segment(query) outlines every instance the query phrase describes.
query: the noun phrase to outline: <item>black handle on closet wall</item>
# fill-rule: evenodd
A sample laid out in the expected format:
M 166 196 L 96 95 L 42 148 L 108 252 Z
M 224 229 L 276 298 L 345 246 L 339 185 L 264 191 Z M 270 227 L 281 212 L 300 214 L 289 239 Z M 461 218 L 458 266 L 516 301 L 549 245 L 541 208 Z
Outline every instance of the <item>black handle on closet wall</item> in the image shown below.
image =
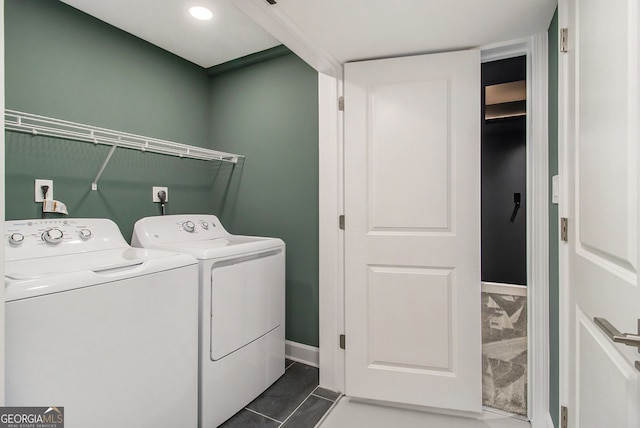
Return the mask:
M 520 207 L 521 201 L 521 193 L 514 193 L 514 207 L 510 220 L 511 224 L 512 223 L 514 222 Z

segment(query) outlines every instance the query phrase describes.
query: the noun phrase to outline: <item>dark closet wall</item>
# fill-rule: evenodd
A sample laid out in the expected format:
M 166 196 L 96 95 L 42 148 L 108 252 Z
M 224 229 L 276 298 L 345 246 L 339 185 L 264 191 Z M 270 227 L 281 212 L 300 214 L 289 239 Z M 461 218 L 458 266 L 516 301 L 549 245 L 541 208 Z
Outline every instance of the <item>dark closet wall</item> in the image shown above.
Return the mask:
M 526 118 L 524 116 L 485 121 L 483 118 L 481 160 L 482 176 L 482 281 L 526 285 L 526 279 L 526 125 Z M 482 103 L 484 107 L 484 86 L 526 79 L 526 58 L 520 57 L 482 64 Z M 513 194 L 520 194 L 520 206 L 512 222 L 515 206 Z

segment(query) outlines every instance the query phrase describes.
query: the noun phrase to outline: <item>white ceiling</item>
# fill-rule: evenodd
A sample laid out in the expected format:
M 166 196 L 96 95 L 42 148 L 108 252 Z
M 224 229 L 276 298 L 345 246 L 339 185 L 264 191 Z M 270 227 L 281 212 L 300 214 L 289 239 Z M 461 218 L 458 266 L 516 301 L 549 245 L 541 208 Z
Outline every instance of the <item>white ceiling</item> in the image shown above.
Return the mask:
M 233 5 L 229 0 L 61 0 L 69 5 L 177 55 L 202 67 L 207 68 L 253 53 L 279 45 L 279 42 Z M 188 11 L 191 6 L 205 6 L 213 12 L 213 18 L 208 21 L 200 21 L 192 17 Z
M 332 54 L 340 63 L 357 60 L 453 50 L 484 46 L 531 36 L 540 32 L 546 32 L 557 4 L 556 0 L 330 0 L 277 0 L 277 5 L 270 6 L 296 25 L 297 31 Z
M 342 63 L 357 60 L 470 48 L 523 38 L 546 30 L 557 4 L 556 0 L 278 0 L 276 5 L 267 6 L 264 0 L 61 0 L 72 6 L 205 68 L 281 44 L 233 5 L 234 1 L 241 3 L 248 1 L 259 3 L 267 12 L 279 16 L 279 21 L 295 27 L 295 32 Z M 206 6 L 214 12 L 214 18 L 209 21 L 197 21 L 189 15 L 188 8 L 195 5 Z

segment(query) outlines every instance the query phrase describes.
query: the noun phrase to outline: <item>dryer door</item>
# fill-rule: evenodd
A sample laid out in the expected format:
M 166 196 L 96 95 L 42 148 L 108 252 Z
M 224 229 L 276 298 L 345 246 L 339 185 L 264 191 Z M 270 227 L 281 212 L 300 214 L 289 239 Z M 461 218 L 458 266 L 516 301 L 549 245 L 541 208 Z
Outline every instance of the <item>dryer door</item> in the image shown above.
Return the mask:
M 211 360 L 215 361 L 220 359 L 271 331 L 284 323 L 285 277 L 285 257 L 283 247 L 270 251 L 214 263 L 211 273 Z

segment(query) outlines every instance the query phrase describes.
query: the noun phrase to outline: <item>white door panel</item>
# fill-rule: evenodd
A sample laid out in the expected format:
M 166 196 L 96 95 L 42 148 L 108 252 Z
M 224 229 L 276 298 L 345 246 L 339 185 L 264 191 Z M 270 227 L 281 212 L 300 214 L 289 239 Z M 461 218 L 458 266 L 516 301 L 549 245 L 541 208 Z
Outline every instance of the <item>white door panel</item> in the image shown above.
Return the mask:
M 640 289 L 637 276 L 639 235 L 638 196 L 638 100 L 638 1 L 565 0 L 561 4 L 571 39 L 569 52 L 562 55 L 566 65 L 567 170 L 568 190 L 567 210 L 570 226 L 567 251 L 568 301 L 568 390 L 569 424 L 573 427 L 590 427 L 613 426 L 623 428 L 640 428 L 639 373 L 634 362 L 640 359 L 639 349 L 612 342 L 593 320 L 597 317 L 605 318 L 621 331 L 636 334 L 640 317 Z
M 638 143 L 637 124 L 638 77 L 637 62 L 637 35 L 629 32 L 629 16 L 637 29 L 637 13 L 630 9 L 634 1 L 605 2 L 594 0 L 581 0 L 576 2 L 577 10 L 577 58 L 578 64 L 576 79 L 578 87 L 576 125 L 578 146 L 577 173 L 578 208 L 581 214 L 579 226 L 580 244 L 585 253 L 612 263 L 632 276 L 636 275 L 637 244 L 635 231 L 637 219 L 637 147 Z M 636 51 L 628 49 L 635 45 Z
M 580 357 L 576 369 L 576 388 L 578 396 L 575 412 L 575 427 L 638 427 L 638 417 L 637 406 L 640 399 L 638 388 L 637 373 L 620 354 L 613 343 L 605 336 L 583 312 L 577 310 L 576 317 L 576 340 Z M 608 391 L 600 395 L 599 391 Z
M 346 292 L 346 393 L 351 396 L 459 410 L 481 411 L 480 259 L 479 248 L 480 51 L 470 51 L 346 64 L 345 69 L 345 136 Z
M 446 370 L 451 367 L 450 332 L 440 326 L 445 319 L 445 324 L 449 324 L 450 306 L 451 270 L 439 269 L 370 266 L 368 279 L 369 285 L 369 318 L 371 323 L 369 327 L 371 342 L 369 348 L 369 363 L 373 365 L 392 367 L 398 365 L 419 370 Z M 398 307 L 404 309 L 403 316 L 397 316 Z M 415 326 L 425 326 L 417 331 Z
M 369 198 L 371 202 L 369 230 L 376 231 L 409 229 L 413 232 L 446 229 L 449 223 L 448 184 L 450 180 L 449 171 L 448 84 L 445 80 L 379 84 L 370 90 L 368 104 L 370 108 L 370 170 L 376 172 L 370 176 Z M 415 99 L 430 100 L 416 107 Z M 431 144 L 423 144 L 427 140 Z

